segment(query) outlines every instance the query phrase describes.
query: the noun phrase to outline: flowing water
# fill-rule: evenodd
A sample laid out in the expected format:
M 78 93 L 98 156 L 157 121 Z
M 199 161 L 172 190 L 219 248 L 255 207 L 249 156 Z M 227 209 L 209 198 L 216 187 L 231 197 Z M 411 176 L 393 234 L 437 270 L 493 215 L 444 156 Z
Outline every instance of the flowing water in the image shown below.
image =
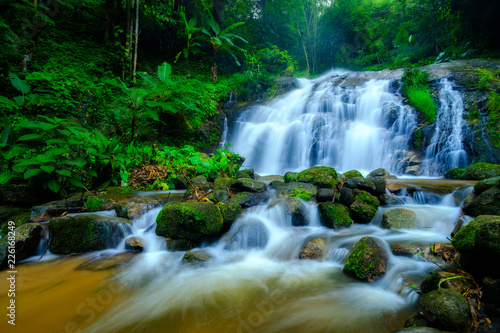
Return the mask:
M 471 183 L 403 179 L 400 184 L 418 189 L 411 193 L 402 189 L 399 195 L 401 205 L 380 207 L 371 223 L 338 230 L 322 227 L 316 203 L 301 202 L 307 226 L 295 227 L 285 208 L 272 191 L 270 203 L 248 209 L 217 242 L 200 246 L 199 250 L 210 256 L 210 261 L 200 264 L 181 263 L 184 252 L 167 252 L 164 238 L 155 235 L 153 226 L 160 209 L 153 209 L 135 222 L 132 234 L 144 238 L 146 245 L 144 251 L 121 268 L 94 271 L 78 268 L 89 259 L 123 252 L 123 242 L 115 249 L 73 257 L 62 257 L 49 254 L 39 263 L 32 261 L 18 267 L 18 331 L 105 333 L 112 332 L 246 332 L 272 333 L 287 332 L 392 332 L 402 327 L 409 314 L 415 310 L 418 294 L 412 285 L 417 284 L 439 266 L 417 255 L 406 257 L 392 255 L 390 249 L 393 244 L 409 244 L 422 247 L 446 241 L 461 213 L 460 206 L 472 189 Z M 247 158 L 247 164 L 263 174 L 283 173 L 290 170 L 300 170 L 315 164 L 326 164 L 343 171 L 357 168 L 368 172 L 382 165 L 398 174 L 403 170 L 399 160 L 407 147 L 416 119 L 415 113 L 402 103 L 401 97 L 390 91 L 390 81 L 371 81 L 358 88 L 339 88 L 330 81 L 303 81 L 301 88 L 268 105 L 251 108 L 239 118 L 233 131 L 233 148 Z M 371 284 L 359 282 L 346 276 L 342 271 L 345 256 L 354 243 L 364 236 L 375 237 L 389 256 L 389 270 L 382 278 Z M 404 207 L 416 213 L 415 229 L 389 230 L 381 228 L 382 212 L 395 207 Z M 319 236 L 326 241 L 326 254 L 320 261 L 298 259 L 299 252 L 308 241 Z M 0 304 L 7 302 L 5 293 L 0 295 Z M 0 281 L 0 288 L 6 291 L 6 281 Z

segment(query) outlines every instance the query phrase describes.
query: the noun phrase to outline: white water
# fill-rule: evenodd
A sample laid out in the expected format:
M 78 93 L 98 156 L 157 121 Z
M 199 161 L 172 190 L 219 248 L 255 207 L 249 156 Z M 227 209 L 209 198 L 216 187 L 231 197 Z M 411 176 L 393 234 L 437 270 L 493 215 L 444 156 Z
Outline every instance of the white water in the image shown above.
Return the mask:
M 467 154 L 464 149 L 462 133 L 462 128 L 464 125 L 463 112 L 464 110 L 463 97 L 454 84 L 447 79 L 442 79 L 440 83 L 439 97 L 440 101 L 440 105 L 437 116 L 434 135 L 432 137 L 430 145 L 426 148 L 426 158 L 423 162 L 422 167 L 422 173 L 426 175 L 442 175 L 448 170 L 452 168 L 461 168 L 465 167 L 470 163 Z
M 285 96 L 272 101 L 267 105 L 251 107 L 240 115 L 232 131 L 231 141 L 233 150 L 246 158 L 245 167 L 254 168 L 258 174 L 283 174 L 287 171 L 299 171 L 315 165 L 325 165 L 334 167 L 337 171 L 342 172 L 354 169 L 367 172 L 383 167 L 394 173 L 401 174 L 404 169 L 400 162 L 408 145 L 410 136 L 416 124 L 416 115 L 410 107 L 403 105 L 402 97 L 389 91 L 390 80 L 372 80 L 359 87 L 340 87 L 333 82 L 322 78 L 315 81 L 300 80 L 301 88 L 291 92 Z

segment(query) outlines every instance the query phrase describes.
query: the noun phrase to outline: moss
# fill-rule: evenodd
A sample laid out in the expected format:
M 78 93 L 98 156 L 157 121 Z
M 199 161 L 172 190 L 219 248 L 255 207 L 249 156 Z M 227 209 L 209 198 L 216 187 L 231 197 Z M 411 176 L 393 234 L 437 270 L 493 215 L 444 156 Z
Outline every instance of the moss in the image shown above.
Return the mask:
M 102 206 L 107 203 L 109 202 L 109 201 L 99 196 L 89 196 L 86 201 L 86 204 L 85 204 L 89 212 L 94 212 L 102 210 Z
M 363 177 L 363 176 L 359 171 L 355 170 L 351 170 L 344 173 L 343 175 L 345 178 L 345 180 L 348 180 L 357 177 Z
M 465 169 L 461 168 L 453 168 L 455 169 L 450 169 L 449 171 L 445 173 L 444 178 L 446 179 L 450 179 L 455 180 L 460 179 L 460 178 L 465 171 Z
M 319 187 L 332 188 L 336 187 L 339 181 L 337 173 L 334 168 L 329 167 L 321 166 L 317 166 L 301 171 L 298 175 L 298 179 L 297 177 L 298 182 L 310 183 Z
M 370 270 L 374 268 L 374 264 L 370 262 L 368 266 L 361 264 L 361 261 L 367 248 L 367 242 L 365 237 L 360 240 L 354 247 L 352 252 L 349 256 L 347 261 L 344 267 L 345 270 L 352 271 L 359 279 L 363 280 L 367 277 Z
M 433 123 L 435 121 L 437 113 L 437 108 L 431 95 L 431 92 L 428 84 L 429 74 L 417 69 L 406 69 L 402 78 L 403 83 L 402 85 L 403 93 L 408 99 L 409 103 L 413 106 L 420 112 L 421 112 L 429 123 Z
M 313 194 L 305 190 L 301 190 L 297 188 L 294 188 L 290 196 L 292 197 L 296 197 L 301 199 L 307 201 L 311 200 L 313 198 Z
M 343 270 L 347 274 L 365 282 L 373 282 L 382 276 L 387 270 L 387 258 L 382 250 L 373 238 L 369 237 L 363 237 L 356 243 L 349 253 Z
M 352 225 L 353 221 L 349 215 L 349 209 L 346 207 L 338 203 L 322 203 L 318 205 L 320 216 L 323 225 L 329 228 L 336 229 L 344 227 L 348 227 Z
M 284 182 L 286 183 L 297 182 L 298 177 L 298 173 L 296 172 L 286 172 L 284 176 Z
M 466 168 L 464 172 L 460 177 L 460 179 L 469 180 L 481 180 L 489 178 L 494 177 L 500 176 L 500 165 L 493 164 L 489 163 L 482 162 L 476 163 L 471 165 Z
M 134 191 L 129 187 L 125 186 L 117 186 L 115 187 L 109 187 L 106 189 L 106 193 L 109 194 L 130 194 Z
M 9 231 L 8 226 L 8 221 L 14 221 L 15 225 L 15 228 L 17 228 L 23 224 L 27 223 L 30 219 L 31 213 L 29 212 L 25 212 L 18 214 L 9 218 L 2 226 L 0 230 L 0 237 L 3 237 L 7 235 Z

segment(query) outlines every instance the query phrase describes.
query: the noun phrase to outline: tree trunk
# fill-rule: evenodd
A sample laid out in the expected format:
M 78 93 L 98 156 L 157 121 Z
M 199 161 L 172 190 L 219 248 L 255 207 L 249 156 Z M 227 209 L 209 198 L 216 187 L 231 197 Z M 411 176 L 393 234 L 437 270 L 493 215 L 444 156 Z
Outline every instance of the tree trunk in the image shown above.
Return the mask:
M 217 81 L 217 52 L 218 51 L 214 50 L 213 63 L 212 61 L 211 72 L 211 77 L 214 83 L 218 82 Z
M 134 52 L 133 71 L 133 82 L 135 85 L 136 81 L 137 59 L 138 44 L 139 26 L 139 4 L 140 0 L 136 0 L 136 9 L 135 28 L 135 39 Z
M 132 35 L 131 26 L 131 0 L 126 0 L 126 20 L 127 24 L 126 31 L 126 40 L 125 44 L 126 56 L 129 60 L 129 64 L 128 65 L 130 71 L 131 63 L 131 58 L 130 53 L 131 45 L 131 33 Z M 122 75 L 122 79 L 125 80 L 126 69 L 125 64 L 123 64 Z

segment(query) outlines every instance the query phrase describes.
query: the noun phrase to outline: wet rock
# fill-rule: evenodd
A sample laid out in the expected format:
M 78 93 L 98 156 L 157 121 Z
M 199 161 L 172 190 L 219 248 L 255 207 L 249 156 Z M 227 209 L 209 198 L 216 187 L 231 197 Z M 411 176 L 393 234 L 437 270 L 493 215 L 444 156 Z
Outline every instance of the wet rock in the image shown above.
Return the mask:
M 321 238 L 316 238 L 307 242 L 303 249 L 299 252 L 299 259 L 320 260 L 323 258 L 326 248 L 325 240 Z
M 305 200 L 309 200 L 316 197 L 317 187 L 311 184 L 298 182 L 291 182 L 286 184 L 278 190 L 278 196 L 282 198 L 285 197 L 295 196 L 301 198 Z
M 477 163 L 471 165 L 467 167 L 460 177 L 460 179 L 465 180 L 483 180 L 489 178 L 496 177 L 500 176 L 500 165 L 493 164 L 487 163 Z
M 212 199 L 218 203 L 223 203 L 227 202 L 230 198 L 230 195 L 227 189 L 225 190 L 214 190 L 212 194 Z
M 213 184 L 209 182 L 205 176 L 200 175 L 193 178 L 188 183 L 188 189 L 198 188 L 201 191 L 208 191 L 213 188 Z
M 381 205 L 400 205 L 404 203 L 400 198 L 391 195 L 385 194 L 383 194 L 379 196 L 379 198 Z
M 358 190 L 354 190 L 355 201 L 349 206 L 351 212 L 351 216 L 356 223 L 369 223 L 375 215 L 380 204 L 377 198 L 365 191 Z
M 298 177 L 298 173 L 296 172 L 286 172 L 284 176 L 284 182 L 286 183 L 297 182 Z
M 474 185 L 474 194 L 477 196 L 489 189 L 500 184 L 500 176 L 498 177 L 493 177 L 482 180 L 478 182 Z
M 189 251 L 191 252 L 186 252 L 183 257 L 182 260 L 183 263 L 198 263 L 205 262 L 211 259 L 211 256 L 204 252 L 198 251 L 192 251 L 194 252 Z
M 355 177 L 350 179 L 344 183 L 344 187 L 347 187 L 353 189 L 357 189 L 369 192 L 370 193 L 376 193 L 376 187 L 372 179 L 360 177 Z
M 339 182 L 337 173 L 334 169 L 330 167 L 320 166 L 316 166 L 299 172 L 297 179 L 298 182 L 309 183 L 315 185 L 319 187 L 330 188 L 335 188 Z
M 481 193 L 477 196 L 473 195 L 472 199 L 468 198 L 465 202 L 463 206 L 463 210 L 465 214 L 469 215 L 474 217 L 480 215 L 500 215 L 500 186 L 497 185 L 490 188 Z
M 283 207 L 286 215 L 291 217 L 291 224 L 294 226 L 304 226 L 309 224 L 309 220 L 302 201 L 295 197 L 291 197 L 287 198 L 284 198 L 276 200 L 269 204 L 268 209 L 271 209 L 276 206 L 279 205 Z
M 188 187 L 188 185 L 185 177 L 179 176 L 180 177 L 176 177 L 173 179 L 172 180 L 175 189 L 187 189 Z
M 145 246 L 144 239 L 137 237 L 133 236 L 135 237 L 130 237 L 125 240 L 125 250 L 133 252 L 142 252 Z
M 275 188 L 275 189 L 283 187 L 285 184 L 285 182 L 277 180 L 272 180 L 274 181 L 271 181 L 269 185 L 271 188 Z
M 450 289 L 454 290 L 460 294 L 466 292 L 471 285 L 470 282 L 470 278 L 459 274 L 444 271 L 440 271 L 432 274 L 422 281 L 420 288 L 423 294 L 436 290 L 443 289 Z
M 353 221 L 350 216 L 350 210 L 345 206 L 339 203 L 333 203 L 320 203 L 318 206 L 321 221 L 324 226 L 333 229 L 338 229 L 348 227 L 352 225 Z
M 236 174 L 236 178 L 246 178 L 255 179 L 255 173 L 253 168 L 251 168 L 249 169 L 241 170 Z
M 318 203 L 325 202 L 331 202 L 333 201 L 335 196 L 335 192 L 331 189 L 327 188 L 319 188 L 316 193 L 316 200 Z
M 72 207 L 58 206 L 50 204 L 44 204 L 46 205 L 34 206 L 32 207 L 30 220 L 34 222 L 39 222 L 46 221 L 52 218 L 52 217 L 56 217 L 64 215 L 68 213 L 77 213 L 83 211 L 82 207 Z
M 231 188 L 231 186 L 235 184 L 236 183 L 236 179 L 227 177 L 219 177 L 214 180 L 214 190 L 222 190 L 226 191 Z
M 388 179 L 397 179 L 397 177 L 392 175 L 386 170 L 382 168 L 379 168 L 369 173 L 366 177 L 366 178 L 375 179 L 379 178 Z
M 171 238 L 177 238 L 197 240 L 205 236 L 214 236 L 220 233 L 223 223 L 221 212 L 212 202 L 182 202 L 180 203 L 171 203 L 163 207 L 156 219 L 157 226 L 155 231 L 156 235 Z
M 171 238 L 167 239 L 166 240 L 167 245 L 166 246 L 168 251 L 174 252 L 175 251 L 187 251 L 191 249 L 199 246 L 201 244 L 197 241 L 184 239 L 169 239 Z
M 391 209 L 384 212 L 382 220 L 382 228 L 389 229 L 411 229 L 415 228 L 416 218 L 416 214 L 412 211 L 407 209 L 401 208 L 394 208 L 396 209 Z
M 396 244 L 391 244 L 391 252 L 395 255 L 399 256 L 414 257 L 412 256 L 421 250 L 419 246 L 414 244 L 400 243 L 394 243 Z
M 356 198 L 354 190 L 346 187 L 343 187 L 340 191 L 340 203 L 348 207 L 354 203 L 356 199 Z
M 135 257 L 136 259 L 136 254 L 129 252 L 124 252 L 116 254 L 107 253 L 103 253 L 99 254 L 99 256 L 92 258 L 76 267 L 75 270 L 101 271 L 104 270 L 114 269 L 128 265 Z
M 243 208 L 247 208 L 258 205 L 267 203 L 269 199 L 270 198 L 268 194 L 264 192 L 262 193 L 240 192 L 230 199 L 228 203 L 231 204 L 237 204 L 241 206 Z
M 9 259 L 9 254 L 14 254 L 16 264 L 23 260 L 36 254 L 37 249 L 41 236 L 42 226 L 37 223 L 26 223 L 15 229 L 14 239 L 9 240 L 9 235 L 0 240 L 0 271 L 9 268 Z M 13 253 L 9 252 L 9 246 L 13 246 L 15 252 Z
M 452 169 L 451 169 L 444 174 L 444 179 L 448 179 L 455 180 L 461 179 L 461 175 L 465 172 L 465 169 L 461 168 L 454 168 Z
M 349 180 L 356 177 L 360 177 L 363 178 L 362 174 L 359 171 L 355 170 L 350 170 L 352 171 L 348 171 L 342 174 L 344 175 L 345 180 Z
M 378 195 L 382 195 L 386 193 L 386 180 L 382 178 L 374 178 L 372 180 L 375 185 L 375 192 L 374 194 Z
M 456 250 L 461 254 L 460 259 L 460 263 L 467 272 L 481 276 L 489 276 L 493 278 L 500 278 L 500 266 L 492 263 L 500 262 L 500 216 L 480 215 L 475 220 L 470 222 L 457 233 L 452 239 L 452 243 Z
M 131 219 L 139 219 L 140 217 L 154 208 L 159 207 L 165 205 L 169 201 L 168 196 L 164 195 L 160 195 L 152 197 L 142 197 L 134 198 L 128 201 L 123 201 L 117 202 L 114 209 L 118 217 L 121 217 Z
M 242 213 L 242 209 L 240 205 L 232 203 L 230 204 L 223 203 L 219 203 L 218 206 L 221 212 L 222 217 L 223 221 L 223 229 L 228 230 L 233 223 L 240 217 Z
M 117 202 L 108 197 L 107 197 L 103 195 L 93 195 L 86 198 L 85 206 L 89 212 L 103 211 L 106 210 L 114 209 L 117 204 Z
M 112 248 L 117 246 L 127 233 L 131 232 L 132 221 L 122 218 L 111 218 L 92 214 L 88 215 L 81 215 L 62 217 L 56 217 L 51 219 L 48 225 L 51 238 L 50 247 L 50 251 L 55 254 L 69 254 L 103 250 L 108 248 Z
M 264 191 L 268 189 L 265 183 L 253 180 L 254 179 L 246 178 L 240 178 L 236 180 L 236 182 L 230 188 L 236 192 L 254 192 L 259 193 Z
M 418 304 L 422 311 L 428 319 L 428 325 L 435 328 L 445 330 L 456 332 L 465 332 L 467 329 L 470 316 L 469 304 L 462 295 L 451 289 L 442 289 L 432 291 L 421 296 L 418 301 Z
M 9 230 L 8 228 L 9 226 L 8 222 L 13 220 L 15 227 L 13 228 L 17 228 L 24 224 L 29 222 L 30 221 L 31 213 L 24 208 L 24 212 L 21 212 L 14 215 L 6 214 L 6 218 L 0 219 L 0 227 L 1 225 L 0 233 L 0 237 L 3 237 L 7 235 Z M 8 213 L 11 213 L 20 212 L 17 210 L 13 212 L 12 211 Z
M 483 293 L 482 302 L 487 303 L 497 307 L 500 307 L 500 279 L 493 279 L 489 277 L 484 277 L 482 283 L 483 281 Z
M 347 275 L 365 282 L 374 282 L 384 275 L 387 271 L 388 265 L 388 259 L 387 255 L 374 238 L 370 237 L 363 237 L 357 242 L 349 252 L 347 256 L 347 260 L 343 270 Z

